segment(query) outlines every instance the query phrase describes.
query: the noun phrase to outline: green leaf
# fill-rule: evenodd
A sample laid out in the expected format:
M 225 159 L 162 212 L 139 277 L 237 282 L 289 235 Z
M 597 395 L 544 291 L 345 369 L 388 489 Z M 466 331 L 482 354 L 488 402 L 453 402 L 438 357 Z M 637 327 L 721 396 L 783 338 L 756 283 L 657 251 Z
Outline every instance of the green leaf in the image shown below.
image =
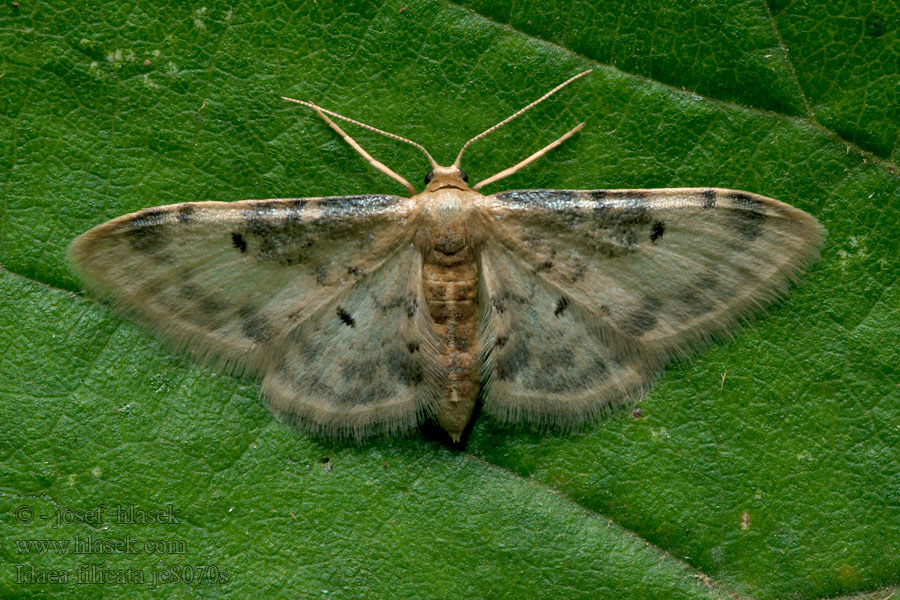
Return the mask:
M 673 2 L 571 2 L 491 3 L 471 0 L 461 6 L 444 2 L 266 2 L 188 7 L 177 3 L 24 3 L 0 7 L 0 289 L 0 340 L 0 584 L 3 597 L 572 597 L 696 597 L 807 598 L 860 593 L 900 583 L 900 241 L 900 181 L 896 173 L 900 52 L 897 4 Z M 464 141 L 588 66 L 595 73 L 471 148 L 463 165 L 475 181 L 507 167 L 583 120 L 581 134 L 495 189 L 725 186 L 777 197 L 817 216 L 829 232 L 822 260 L 786 298 L 728 340 L 668 369 L 634 414 L 624 410 L 579 433 L 512 430 L 480 417 L 464 452 L 453 452 L 422 435 L 355 446 L 315 440 L 272 418 L 257 399 L 257 382 L 214 373 L 174 356 L 144 332 L 84 297 L 63 256 L 71 239 L 95 224 L 140 208 L 174 202 L 404 191 L 373 170 L 311 113 L 278 97 L 302 97 L 425 144 L 440 163 L 450 162 Z M 365 148 L 415 183 L 428 169 L 416 151 L 363 131 L 351 131 Z M 54 570 L 81 577 L 133 578 L 131 583 L 49 583 Z M 117 522 L 117 506 L 130 515 L 166 513 L 179 522 Z M 131 539 L 142 552 L 119 552 L 113 543 Z M 39 547 L 34 540 L 62 540 L 73 547 Z M 98 552 L 72 553 L 76 539 Z

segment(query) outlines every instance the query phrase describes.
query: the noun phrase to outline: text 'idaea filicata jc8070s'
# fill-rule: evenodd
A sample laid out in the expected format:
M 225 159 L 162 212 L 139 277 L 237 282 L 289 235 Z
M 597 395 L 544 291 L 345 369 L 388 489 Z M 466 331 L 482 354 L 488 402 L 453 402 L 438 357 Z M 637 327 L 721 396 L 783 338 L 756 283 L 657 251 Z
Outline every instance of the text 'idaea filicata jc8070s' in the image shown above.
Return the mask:
M 825 231 L 811 215 L 782 202 L 748 192 L 711 188 L 596 190 L 518 190 L 483 196 L 478 189 L 520 169 L 574 135 L 584 123 L 513 167 L 471 186 L 459 163 L 466 148 L 590 71 L 578 74 L 465 144 L 451 167 L 439 166 L 421 145 L 306 102 L 286 99 L 309 107 L 376 168 L 407 187 L 410 198 L 377 194 L 339 197 L 184 203 L 142 210 L 99 225 L 77 238 L 70 247 L 70 260 L 88 288 L 181 349 L 223 368 L 257 373 L 270 409 L 322 435 L 356 437 L 403 432 L 433 417 L 455 442 L 461 440 L 481 390 L 484 410 L 501 421 L 570 428 L 595 420 L 610 408 L 636 399 L 672 356 L 685 355 L 780 295 L 802 270 L 817 259 Z M 343 120 L 419 148 L 432 164 L 422 192 L 366 152 L 328 116 Z

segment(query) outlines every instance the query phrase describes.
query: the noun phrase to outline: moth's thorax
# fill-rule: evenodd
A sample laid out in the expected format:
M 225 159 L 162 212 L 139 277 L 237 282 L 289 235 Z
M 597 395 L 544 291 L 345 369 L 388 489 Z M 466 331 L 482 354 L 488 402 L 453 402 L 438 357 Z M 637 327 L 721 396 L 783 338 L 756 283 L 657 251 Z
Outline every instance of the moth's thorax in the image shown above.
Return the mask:
M 439 340 L 440 363 L 447 376 L 442 391 L 443 398 L 437 414 L 438 422 L 457 442 L 470 419 L 476 401 L 480 382 L 480 371 L 477 351 L 478 323 L 476 297 L 478 286 L 477 250 L 481 241 L 476 216 L 475 199 L 481 195 L 469 189 L 463 190 L 453 187 L 446 187 L 431 191 L 426 191 L 416 197 L 420 219 L 415 241 L 423 257 L 423 269 L 422 276 L 425 300 Z
M 421 218 L 416 238 L 416 242 L 426 261 L 438 264 L 452 265 L 464 261 L 474 260 L 474 250 L 480 242 L 479 230 L 475 216 L 475 199 L 482 195 L 470 190 L 461 190 L 457 188 L 441 188 L 432 192 L 426 191 L 416 197 L 418 211 Z

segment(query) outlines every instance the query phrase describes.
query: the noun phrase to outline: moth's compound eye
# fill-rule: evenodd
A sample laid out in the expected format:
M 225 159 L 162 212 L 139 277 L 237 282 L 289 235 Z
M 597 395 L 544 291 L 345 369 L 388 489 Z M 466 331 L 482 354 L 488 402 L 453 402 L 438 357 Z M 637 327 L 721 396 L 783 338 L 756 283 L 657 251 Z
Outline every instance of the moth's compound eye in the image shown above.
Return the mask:
M 424 180 L 425 185 L 428 185 L 432 180 L 434 176 L 434 172 L 435 171 L 431 170 L 425 175 Z
M 464 171 L 465 170 L 459 169 L 460 176 L 463 181 L 467 183 L 468 181 L 468 177 L 467 173 Z

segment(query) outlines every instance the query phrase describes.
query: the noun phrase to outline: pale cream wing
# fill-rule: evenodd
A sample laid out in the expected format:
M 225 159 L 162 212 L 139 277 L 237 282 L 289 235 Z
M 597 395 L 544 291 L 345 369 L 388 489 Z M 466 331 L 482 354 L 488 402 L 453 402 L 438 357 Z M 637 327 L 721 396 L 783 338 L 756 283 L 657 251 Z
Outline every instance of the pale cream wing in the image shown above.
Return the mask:
M 227 369 L 252 372 L 264 377 L 264 387 L 275 410 L 295 415 L 308 427 L 336 434 L 362 434 L 393 430 L 416 420 L 429 405 L 432 394 L 423 389 L 396 386 L 394 409 L 386 416 L 371 415 L 367 424 L 310 379 L 304 387 L 304 372 L 316 373 L 340 352 L 349 359 L 379 361 L 380 342 L 387 338 L 419 342 L 408 323 L 394 314 L 364 315 L 373 305 L 353 304 L 362 290 L 408 297 L 416 254 L 412 247 L 411 201 L 400 197 L 371 195 L 332 198 L 190 203 L 148 209 L 115 219 L 76 238 L 69 250 L 69 258 L 88 289 L 111 300 L 114 306 L 153 330 L 176 347 Z M 304 351 L 297 348 L 304 322 L 323 324 L 326 315 L 343 327 L 375 338 L 318 354 L 302 365 L 296 363 L 291 386 L 273 384 L 281 361 Z M 355 312 L 359 327 L 347 327 L 338 309 L 342 302 Z M 320 403 L 329 414 L 327 426 L 314 420 L 318 414 L 301 407 Z M 344 370 L 344 377 L 367 378 L 369 374 Z M 344 385 L 347 390 L 358 392 L 365 387 L 358 382 Z M 398 299 L 393 296 L 378 299 L 384 306 Z M 342 410 L 346 414 L 345 425 L 336 424 Z M 378 322 L 379 332 L 368 324 Z
M 594 418 L 610 407 L 636 398 L 672 355 L 686 355 L 712 337 L 729 332 L 737 322 L 781 294 L 802 269 L 816 260 L 825 232 L 813 217 L 784 203 L 758 195 L 729 189 L 573 190 L 531 190 L 504 192 L 485 198 L 481 209 L 487 234 L 482 253 L 482 273 L 484 329 L 481 338 L 487 384 L 484 409 L 501 419 L 571 426 Z
M 283 340 L 272 345 L 263 380 L 263 391 L 273 411 L 296 419 L 302 427 L 320 434 L 361 438 L 373 434 L 403 432 L 434 414 L 438 404 L 442 372 L 437 359 L 437 344 L 424 298 L 421 254 L 411 243 L 407 243 L 374 272 L 358 281 L 313 314 L 292 326 Z

